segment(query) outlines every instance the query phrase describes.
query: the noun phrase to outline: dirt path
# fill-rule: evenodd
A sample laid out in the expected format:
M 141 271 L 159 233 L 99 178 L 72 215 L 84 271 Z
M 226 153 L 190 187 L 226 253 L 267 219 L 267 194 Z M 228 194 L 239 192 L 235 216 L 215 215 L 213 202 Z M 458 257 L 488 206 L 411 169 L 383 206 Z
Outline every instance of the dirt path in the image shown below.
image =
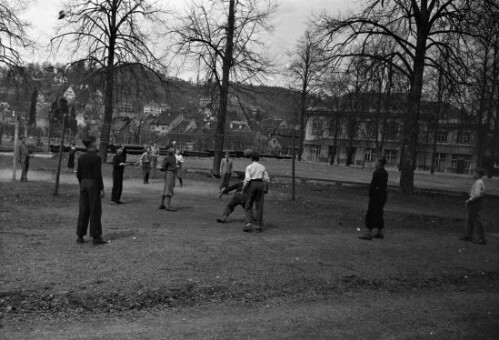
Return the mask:
M 402 338 L 441 339 L 473 338 L 484 339 L 496 338 L 499 334 L 499 298 L 495 293 L 463 292 L 446 292 L 435 294 L 350 294 L 325 300 L 278 302 L 272 302 L 255 306 L 227 305 L 154 311 L 117 316 L 107 315 L 96 315 L 73 320 L 50 320 L 25 324 L 21 327 L 7 325 L 0 333 L 4 339 L 45 339 L 49 340 L 90 339 L 127 340 L 144 339 L 343 339 L 398 339 Z M 466 320 L 474 320 L 471 326 Z

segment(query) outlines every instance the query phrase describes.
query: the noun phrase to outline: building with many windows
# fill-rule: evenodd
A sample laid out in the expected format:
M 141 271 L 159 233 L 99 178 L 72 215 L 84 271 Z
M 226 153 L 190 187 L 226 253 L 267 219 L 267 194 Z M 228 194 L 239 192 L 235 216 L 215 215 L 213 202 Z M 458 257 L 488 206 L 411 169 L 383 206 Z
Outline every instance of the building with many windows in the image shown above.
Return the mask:
M 305 129 L 303 153 L 303 159 L 310 161 L 327 162 L 331 164 L 342 164 L 368 166 L 373 166 L 378 157 L 382 156 L 386 158 L 388 166 L 395 167 L 399 165 L 401 154 L 401 145 L 403 138 L 403 120 L 406 110 L 401 95 L 392 100 L 395 104 L 388 105 L 389 109 L 381 109 L 382 105 L 377 105 L 375 94 L 363 94 L 361 98 L 357 97 L 354 105 L 337 105 L 338 109 L 334 110 L 322 107 L 308 110 L 308 118 Z M 429 170 L 434 158 L 434 170 L 441 172 L 469 173 L 477 164 L 476 130 L 468 117 L 461 111 L 449 104 L 436 105 L 436 103 L 422 101 L 421 108 L 420 133 L 417 154 L 417 168 L 421 170 Z M 436 112 L 437 107 L 441 107 L 440 112 Z M 350 100 L 346 98 L 344 102 Z

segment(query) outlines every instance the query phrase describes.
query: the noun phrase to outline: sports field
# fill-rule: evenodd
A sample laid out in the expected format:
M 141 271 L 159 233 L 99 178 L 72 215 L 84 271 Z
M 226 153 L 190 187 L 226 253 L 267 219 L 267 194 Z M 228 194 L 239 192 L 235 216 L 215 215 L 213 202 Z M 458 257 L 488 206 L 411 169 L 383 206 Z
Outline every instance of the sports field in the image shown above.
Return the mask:
M 177 189 L 172 201 L 178 212 L 158 210 L 162 182 L 160 178 L 150 180 L 151 184 L 143 186 L 138 168 L 130 167 L 125 170 L 123 205 L 110 205 L 111 165 L 103 165 L 107 196 L 103 204 L 103 236 L 111 241 L 106 245 L 75 244 L 79 193 L 75 174 L 62 172 L 59 196 L 52 196 L 56 159 L 34 158 L 26 184 L 11 180 L 11 158 L 0 155 L 0 339 L 215 339 L 446 338 L 497 338 L 499 334 L 499 238 L 499 196 L 487 196 L 482 213 L 489 243 L 485 246 L 457 240 L 464 230 L 466 213 L 463 202 L 472 180 L 468 176 L 416 174 L 416 186 L 423 185 L 454 191 L 452 195 L 434 192 L 405 196 L 392 189 L 385 209 L 386 231 L 384 240 L 363 241 L 358 239 L 367 203 L 366 187 L 329 185 L 319 182 L 297 183 L 296 201 L 290 201 L 290 184 L 284 180 L 273 183 L 266 198 L 263 233 L 243 233 L 243 211 L 238 207 L 225 224 L 216 223 L 230 197 L 217 198 L 218 180 L 206 174 L 210 159 L 186 159 L 185 186 Z M 297 163 L 297 176 L 369 182 L 372 170 L 366 169 Z M 290 161 L 263 160 L 271 175 L 290 173 Z M 497 190 L 497 179 L 485 182 L 491 191 Z M 243 170 L 247 160 L 236 161 L 236 170 Z M 390 172 L 393 181 L 398 172 Z

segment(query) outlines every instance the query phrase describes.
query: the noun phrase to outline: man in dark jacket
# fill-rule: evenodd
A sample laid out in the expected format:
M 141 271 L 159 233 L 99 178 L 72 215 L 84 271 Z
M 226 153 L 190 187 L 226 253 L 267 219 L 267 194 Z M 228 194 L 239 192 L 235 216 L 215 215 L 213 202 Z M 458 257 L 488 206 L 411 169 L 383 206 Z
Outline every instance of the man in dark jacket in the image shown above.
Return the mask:
M 383 212 L 384 206 L 387 200 L 387 190 L 388 174 L 384 167 L 386 162 L 384 158 L 380 158 L 377 163 L 372 179 L 369 190 L 369 201 L 368 208 L 365 219 L 365 223 L 367 230 L 366 234 L 358 238 L 365 240 L 372 240 L 372 237 L 382 239 L 384 238 L 383 230 L 384 226 Z M 378 233 L 373 236 L 371 231 L 375 228 L 378 228 Z
M 111 196 L 111 204 L 122 204 L 121 198 L 123 185 L 123 178 L 126 159 L 126 153 L 125 149 L 122 144 L 119 149 L 118 148 L 116 154 L 113 158 L 113 184 Z
M 25 143 L 24 138 L 23 136 L 19 137 L 18 153 L 19 163 L 21 164 L 21 168 L 22 172 L 20 181 L 22 181 L 26 182 L 27 180 L 27 172 L 28 174 L 30 155 L 29 150 Z
M 90 137 L 83 140 L 83 143 L 87 149 L 86 153 L 79 157 L 77 168 L 77 178 L 80 184 L 80 191 L 79 210 L 77 226 L 77 243 L 84 243 L 84 236 L 86 235 L 89 222 L 90 222 L 90 235 L 94 244 L 101 244 L 108 243 L 101 237 L 102 233 L 101 217 L 102 211 L 101 198 L 105 197 L 101 167 L 102 161 L 96 150 L 96 143 L 94 137 Z
M 236 207 L 240 205 L 244 208 L 248 198 L 247 192 L 242 192 L 244 181 L 243 183 L 244 178 L 244 174 L 238 175 L 239 182 L 230 186 L 224 188 L 219 195 L 219 199 L 225 194 L 229 193 L 234 190 L 235 192 L 231 200 L 227 205 L 225 209 L 221 218 L 217 218 L 217 222 L 221 223 L 225 223 L 229 215 L 233 212 Z M 256 220 L 253 218 L 252 216 L 252 220 Z
M 176 159 L 174 155 L 174 148 L 170 147 L 167 152 L 167 154 L 164 158 L 160 170 L 161 171 L 165 172 L 164 179 L 164 187 L 162 192 L 161 201 L 159 209 L 163 209 L 169 211 L 176 211 L 176 209 L 172 207 L 171 202 L 172 197 L 174 194 L 174 188 L 176 177 L 176 172 L 177 168 L 176 163 Z M 166 207 L 165 204 L 165 198 L 166 200 Z

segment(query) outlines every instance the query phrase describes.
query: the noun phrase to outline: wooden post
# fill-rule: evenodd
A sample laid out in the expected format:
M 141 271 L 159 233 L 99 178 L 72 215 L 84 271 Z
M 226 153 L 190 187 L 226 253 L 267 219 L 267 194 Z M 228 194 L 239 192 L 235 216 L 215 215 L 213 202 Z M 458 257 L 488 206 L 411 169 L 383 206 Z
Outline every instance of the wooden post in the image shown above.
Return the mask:
M 66 125 L 65 127 L 66 119 L 66 114 L 64 114 L 62 120 L 62 128 L 60 142 L 59 152 L 58 159 L 58 163 L 56 171 L 55 185 L 53 195 L 56 196 L 58 195 L 58 191 L 60 174 L 62 159 L 64 144 L 64 137 L 65 131 Z
M 14 117 L 15 121 L 14 136 L 14 141 L 13 160 L 13 180 L 16 180 L 17 163 L 18 155 L 18 149 L 19 129 L 19 120 L 17 116 L 15 116 L 15 112 L 13 112 Z

